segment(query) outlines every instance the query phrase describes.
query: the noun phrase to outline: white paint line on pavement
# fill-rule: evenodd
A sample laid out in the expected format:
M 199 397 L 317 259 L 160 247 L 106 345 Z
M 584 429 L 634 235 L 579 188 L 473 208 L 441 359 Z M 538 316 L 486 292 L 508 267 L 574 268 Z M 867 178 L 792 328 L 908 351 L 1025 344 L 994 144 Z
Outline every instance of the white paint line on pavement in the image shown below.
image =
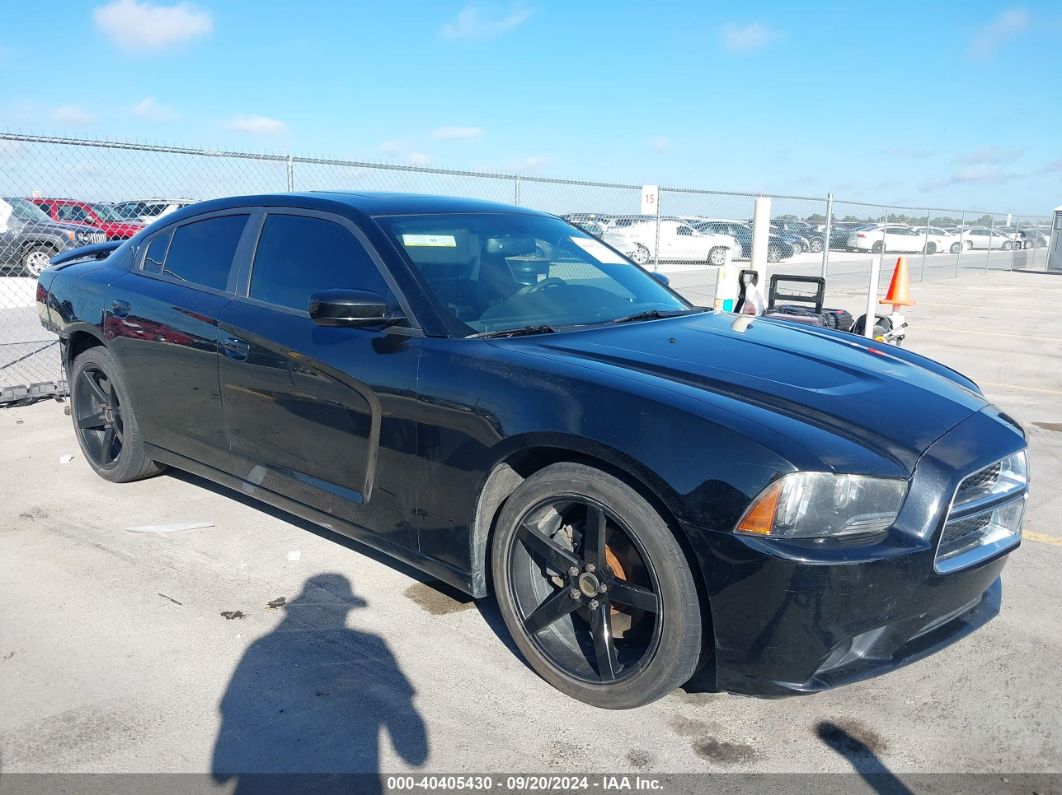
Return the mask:
M 1002 388 L 1020 391 L 1026 391 L 1033 392 L 1056 395 L 1062 395 L 1062 390 L 1056 389 L 1050 389 L 1020 386 L 1010 384 L 996 383 L 984 381 L 976 381 L 980 386 L 984 386 Z
M 958 333 L 997 337 L 1004 337 L 1022 339 L 1033 341 L 1055 342 L 1062 343 L 1062 338 L 1036 336 L 990 331 L 984 331 L 968 329 L 963 329 L 951 327 L 939 327 L 918 323 L 916 328 L 953 333 Z

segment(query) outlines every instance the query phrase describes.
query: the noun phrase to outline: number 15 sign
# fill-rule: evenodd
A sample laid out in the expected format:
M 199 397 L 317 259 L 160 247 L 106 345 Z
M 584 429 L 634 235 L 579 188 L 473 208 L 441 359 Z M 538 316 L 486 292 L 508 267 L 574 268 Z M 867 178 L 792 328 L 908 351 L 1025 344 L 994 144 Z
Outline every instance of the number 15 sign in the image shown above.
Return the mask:
M 643 185 L 641 195 L 641 214 L 646 215 L 656 215 L 658 211 L 659 189 L 657 185 Z

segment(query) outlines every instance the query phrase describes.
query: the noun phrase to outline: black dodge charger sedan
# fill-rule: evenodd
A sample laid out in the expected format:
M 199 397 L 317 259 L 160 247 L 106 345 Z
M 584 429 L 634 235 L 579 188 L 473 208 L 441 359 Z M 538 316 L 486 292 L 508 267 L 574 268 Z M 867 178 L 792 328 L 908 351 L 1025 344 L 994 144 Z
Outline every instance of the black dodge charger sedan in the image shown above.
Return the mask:
M 128 241 L 60 259 L 40 277 L 37 296 L 42 323 L 59 334 L 69 379 L 74 427 L 84 456 L 103 478 L 121 483 L 156 474 L 167 466 L 187 470 L 369 544 L 479 598 L 494 593 L 515 643 L 540 675 L 563 692 L 603 708 L 637 707 L 658 698 L 704 669 L 718 689 L 763 694 L 815 691 L 896 668 L 954 641 L 998 613 L 1004 559 L 1019 543 L 1028 479 L 1024 433 L 965 377 L 926 358 L 853 335 L 697 308 L 602 242 L 556 217 L 522 208 L 462 199 L 408 195 L 311 193 L 219 199 L 187 207 L 159 220 Z

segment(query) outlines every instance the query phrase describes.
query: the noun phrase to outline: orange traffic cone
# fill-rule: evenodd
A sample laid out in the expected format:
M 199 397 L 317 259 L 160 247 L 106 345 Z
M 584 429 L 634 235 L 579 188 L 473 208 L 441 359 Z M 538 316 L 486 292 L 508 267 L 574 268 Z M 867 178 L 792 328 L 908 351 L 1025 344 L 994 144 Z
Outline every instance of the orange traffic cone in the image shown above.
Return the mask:
M 892 279 L 886 297 L 880 300 L 880 304 L 890 304 L 894 306 L 909 306 L 917 303 L 910 297 L 909 282 L 906 257 L 900 256 L 897 261 Z

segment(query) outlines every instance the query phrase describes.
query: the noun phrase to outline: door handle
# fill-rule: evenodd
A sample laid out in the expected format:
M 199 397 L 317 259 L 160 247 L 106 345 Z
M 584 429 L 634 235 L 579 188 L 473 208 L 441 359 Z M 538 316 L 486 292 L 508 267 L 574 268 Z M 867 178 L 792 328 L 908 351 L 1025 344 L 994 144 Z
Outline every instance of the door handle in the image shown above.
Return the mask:
M 124 318 L 128 316 L 131 310 L 130 304 L 126 301 L 117 299 L 112 302 L 112 313 L 117 317 Z
M 222 347 L 226 356 L 232 359 L 242 361 L 248 358 L 250 351 L 250 344 L 235 337 L 227 336 L 222 338 Z

